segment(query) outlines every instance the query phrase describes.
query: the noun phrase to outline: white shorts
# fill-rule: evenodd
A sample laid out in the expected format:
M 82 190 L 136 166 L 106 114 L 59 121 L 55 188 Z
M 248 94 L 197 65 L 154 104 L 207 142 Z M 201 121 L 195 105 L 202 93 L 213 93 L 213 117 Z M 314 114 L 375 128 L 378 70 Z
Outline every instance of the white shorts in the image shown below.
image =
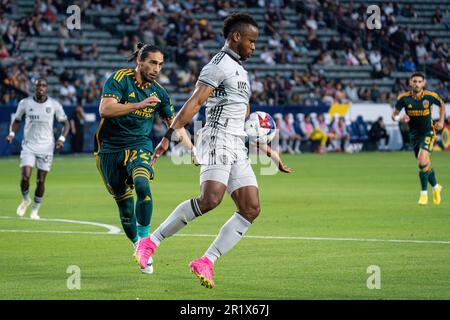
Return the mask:
M 207 134 L 200 134 L 196 147 L 197 151 L 197 159 L 201 166 L 200 179 L 200 184 L 206 181 L 211 180 L 220 182 L 227 186 L 227 191 L 230 195 L 236 190 L 242 187 L 249 186 L 253 186 L 258 187 L 257 180 L 250 163 L 244 141 L 245 137 L 242 137 L 219 133 L 215 135 Z
M 37 169 L 44 171 L 50 171 L 53 159 L 53 154 L 38 154 L 31 152 L 27 150 L 22 150 L 20 154 L 20 167 L 28 166 L 33 167 L 36 165 Z

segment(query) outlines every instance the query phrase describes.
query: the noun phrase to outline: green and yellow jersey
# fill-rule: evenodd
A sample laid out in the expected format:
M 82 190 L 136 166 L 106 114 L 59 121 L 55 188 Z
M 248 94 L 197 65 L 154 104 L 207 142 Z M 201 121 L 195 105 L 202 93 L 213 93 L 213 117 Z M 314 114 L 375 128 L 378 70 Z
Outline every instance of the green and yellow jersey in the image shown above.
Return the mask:
M 437 93 L 430 91 L 424 90 L 420 97 L 413 96 L 412 92 L 406 92 L 399 95 L 395 107 L 399 112 L 404 108 L 406 113 L 410 118 L 409 126 L 411 135 L 414 136 L 427 135 L 431 134 L 435 135 L 435 130 L 433 125 L 432 112 L 432 106 L 435 105 L 441 107 L 445 107 L 444 103 Z
M 136 80 L 133 69 L 121 69 L 109 77 L 103 86 L 102 97 L 115 98 L 118 102 L 123 104 L 140 102 L 153 95 L 157 96 L 161 102 L 149 107 L 135 111 L 126 115 L 110 118 L 102 118 L 96 133 L 95 140 L 95 153 L 110 153 L 133 148 L 141 148 L 153 152 L 153 146 L 150 135 L 156 113 L 158 113 L 166 123 L 172 119 L 174 114 L 174 109 L 167 91 L 155 81 L 143 85 Z

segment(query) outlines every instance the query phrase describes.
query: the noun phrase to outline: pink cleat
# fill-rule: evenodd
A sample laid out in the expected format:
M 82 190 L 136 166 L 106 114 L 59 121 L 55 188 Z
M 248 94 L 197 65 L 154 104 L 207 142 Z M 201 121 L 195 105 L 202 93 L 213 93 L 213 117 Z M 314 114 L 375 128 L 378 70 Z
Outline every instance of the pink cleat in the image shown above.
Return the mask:
M 214 275 L 213 267 L 213 263 L 205 256 L 194 260 L 190 262 L 189 266 L 191 270 L 197 277 L 200 281 L 200 284 L 205 287 L 211 289 L 215 286 L 212 276 Z
M 147 268 L 148 262 L 151 256 L 157 247 L 155 243 L 149 238 L 151 237 L 145 237 L 147 238 L 143 238 L 139 239 L 138 243 L 137 243 L 135 251 L 134 256 L 141 269 L 143 269 Z

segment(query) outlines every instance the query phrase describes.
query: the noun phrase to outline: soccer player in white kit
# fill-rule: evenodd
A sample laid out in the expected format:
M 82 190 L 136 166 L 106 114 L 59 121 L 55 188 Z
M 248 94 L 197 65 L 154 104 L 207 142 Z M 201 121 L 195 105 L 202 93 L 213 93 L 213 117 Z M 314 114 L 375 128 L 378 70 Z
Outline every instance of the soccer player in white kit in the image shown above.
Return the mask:
M 173 121 L 167 133 L 155 150 L 153 162 L 168 149 L 170 138 L 174 130 L 184 127 L 199 110 L 205 101 L 207 119 L 205 127 L 200 130 L 196 148 L 197 160 L 201 166 L 200 180 L 201 188 L 201 196 L 182 202 L 155 231 L 151 236 L 152 244 L 149 250 L 153 252 L 164 239 L 174 234 L 194 219 L 217 207 L 223 198 L 225 191 L 229 192 L 238 209 L 224 225 L 203 257 L 193 260 L 189 265 L 192 271 L 200 280 L 201 285 L 210 288 L 214 287 L 213 274 L 213 265 L 219 257 L 226 253 L 238 243 L 251 224 L 259 216 L 260 206 L 257 181 L 249 160 L 245 142 L 246 134 L 244 130 L 245 119 L 249 112 L 250 86 L 248 74 L 241 64 L 254 52 L 258 33 L 258 27 L 254 19 L 248 14 L 234 13 L 224 21 L 223 34 L 226 40 L 225 45 L 201 71 L 195 90 Z M 292 172 L 280 161 L 279 168 L 281 172 Z M 272 151 L 267 152 L 269 156 Z
M 37 169 L 37 177 L 35 194 L 31 212 L 31 219 L 40 219 L 38 213 L 42 200 L 45 189 L 45 181 L 47 174 L 50 170 L 52 163 L 55 144 L 53 130 L 54 117 L 60 122 L 64 122 L 64 128 L 62 134 L 56 142 L 56 149 L 58 150 L 62 148 L 69 130 L 70 124 L 61 104 L 56 100 L 47 96 L 48 90 L 48 85 L 46 79 L 40 78 L 35 81 L 35 95 L 21 100 L 14 116 L 14 120 L 11 125 L 10 132 L 6 139 L 8 143 L 12 143 L 16 133 L 19 129 L 21 120 L 25 115 L 24 137 L 22 143 L 22 148 L 20 156 L 21 178 L 20 186 L 23 199 L 16 212 L 20 217 L 24 216 L 26 210 L 31 203 L 29 192 L 29 183 L 32 172 L 32 168 L 36 165 Z

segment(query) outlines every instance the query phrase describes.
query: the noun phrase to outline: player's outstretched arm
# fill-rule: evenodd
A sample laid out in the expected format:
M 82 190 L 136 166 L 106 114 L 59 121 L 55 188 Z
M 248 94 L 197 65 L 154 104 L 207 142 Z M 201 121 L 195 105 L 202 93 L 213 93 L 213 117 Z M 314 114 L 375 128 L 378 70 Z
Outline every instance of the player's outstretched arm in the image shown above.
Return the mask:
M 102 118 L 123 116 L 137 110 L 145 108 L 157 103 L 160 102 L 159 98 L 153 95 L 153 96 L 149 97 L 144 100 L 137 103 L 133 103 L 125 104 L 120 103 L 114 98 L 102 97 L 99 108 L 99 113 Z
M 278 152 L 274 151 L 269 145 L 265 144 L 261 145 L 259 145 L 259 149 L 260 148 L 265 152 L 267 156 L 269 156 L 274 163 L 277 164 L 278 168 L 281 172 L 288 173 L 294 172 L 292 171 L 294 170 L 285 165 L 280 156 Z
M 182 128 L 191 121 L 195 114 L 197 114 L 203 104 L 207 99 L 212 92 L 213 92 L 214 88 L 208 86 L 198 82 L 193 93 L 183 106 L 173 121 L 171 125 L 164 138 L 160 142 L 156 148 L 152 160 L 151 165 L 153 165 L 157 158 L 166 152 L 168 148 L 170 143 L 170 139 L 174 131 Z
M 14 120 L 11 125 L 10 130 L 10 132 L 6 138 L 6 140 L 10 145 L 14 139 L 15 135 L 15 133 L 19 130 L 20 126 L 20 121 Z

